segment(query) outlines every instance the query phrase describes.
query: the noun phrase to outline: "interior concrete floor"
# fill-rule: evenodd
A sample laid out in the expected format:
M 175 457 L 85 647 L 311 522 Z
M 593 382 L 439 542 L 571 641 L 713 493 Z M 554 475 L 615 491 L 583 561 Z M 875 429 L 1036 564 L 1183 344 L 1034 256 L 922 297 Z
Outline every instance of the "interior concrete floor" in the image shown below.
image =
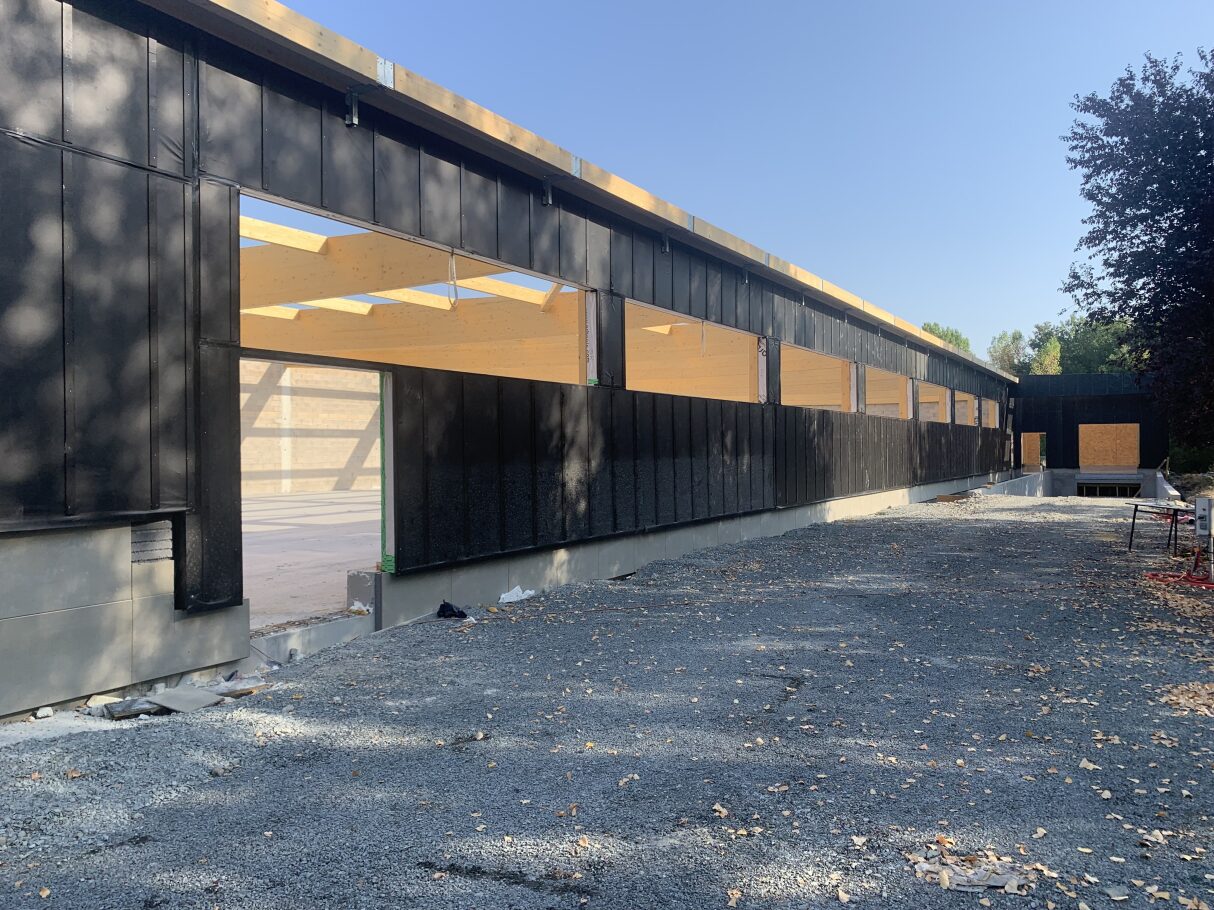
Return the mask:
M 243 499 L 244 591 L 250 602 L 250 621 L 253 629 L 346 611 L 346 576 L 348 570 L 374 567 L 380 557 L 380 491 L 340 491 L 336 492 L 247 496 Z

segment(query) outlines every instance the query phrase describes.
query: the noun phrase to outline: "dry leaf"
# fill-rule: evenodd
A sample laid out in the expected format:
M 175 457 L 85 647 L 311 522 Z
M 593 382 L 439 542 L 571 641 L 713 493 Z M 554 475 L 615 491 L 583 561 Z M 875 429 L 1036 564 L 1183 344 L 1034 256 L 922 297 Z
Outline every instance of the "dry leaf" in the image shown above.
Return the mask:
M 729 813 L 729 810 L 718 802 L 713 805 L 712 810 L 716 815 L 717 817 L 722 818 L 728 817 Z
M 727 906 L 733 908 L 738 906 L 738 902 L 742 896 L 742 891 L 739 889 L 730 889 L 725 892 L 728 898 Z
M 850 895 L 840 887 L 837 890 L 837 896 L 838 900 L 842 903 L 846 903 L 850 901 Z
M 1045 828 L 1038 826 L 1032 836 L 1035 839 L 1040 839 L 1046 836 L 1048 832 Z
M 44 886 L 39 889 L 38 893 L 40 898 L 45 899 L 49 897 L 52 891 L 47 887 Z

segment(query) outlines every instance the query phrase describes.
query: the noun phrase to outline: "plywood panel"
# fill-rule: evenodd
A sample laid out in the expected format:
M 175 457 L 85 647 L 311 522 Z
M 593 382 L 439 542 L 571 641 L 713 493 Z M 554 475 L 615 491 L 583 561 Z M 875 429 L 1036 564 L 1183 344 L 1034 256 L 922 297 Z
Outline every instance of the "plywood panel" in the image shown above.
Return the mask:
M 1092 467 L 1116 467 L 1137 468 L 1140 462 L 1140 425 L 1136 423 L 1120 423 L 1116 424 L 1079 424 L 1079 463 L 1081 468 Z

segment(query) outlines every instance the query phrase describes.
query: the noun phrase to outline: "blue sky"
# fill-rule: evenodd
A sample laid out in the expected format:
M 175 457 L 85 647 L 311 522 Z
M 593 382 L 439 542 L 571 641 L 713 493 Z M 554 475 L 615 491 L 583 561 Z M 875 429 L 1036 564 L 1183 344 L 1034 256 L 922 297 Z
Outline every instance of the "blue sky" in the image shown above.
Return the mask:
M 750 3 L 617 0 L 611 3 L 465 1 L 458 4 L 390 0 L 287 0 L 290 7 L 779 256 L 789 259 L 915 323 L 936 320 L 962 329 L 982 355 L 995 332 L 1056 318 L 1070 301 L 1057 290 L 1073 257 L 1085 210 L 1060 137 L 1073 119 L 1069 104 L 1075 93 L 1105 92 L 1128 63 L 1137 66 L 1146 51 L 1196 62 L 1196 47 L 1214 45 L 1214 4 L 1206 0 L 1079 0 L 1009 3 L 872 0 Z

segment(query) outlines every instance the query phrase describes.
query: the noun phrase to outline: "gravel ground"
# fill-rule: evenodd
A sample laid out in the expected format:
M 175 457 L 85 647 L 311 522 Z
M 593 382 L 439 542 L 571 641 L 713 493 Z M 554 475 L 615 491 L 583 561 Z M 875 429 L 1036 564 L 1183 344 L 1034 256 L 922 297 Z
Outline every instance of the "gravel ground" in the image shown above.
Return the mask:
M 884 908 L 975 907 L 982 895 L 948 891 L 917 878 L 905 856 L 946 837 L 960 854 L 988 849 L 1035 869 L 1036 887 L 1024 897 L 990 892 L 991 905 L 1006 907 L 1144 907 L 1150 885 L 1179 900 L 1213 901 L 1214 719 L 1179 715 L 1159 700 L 1168 685 L 1211 680 L 1214 594 L 1157 596 L 1136 580 L 1143 569 L 1163 565 L 1161 528 L 1146 530 L 1147 551 L 1124 557 L 1125 507 L 1086 500 L 989 499 L 913 506 L 654 564 L 626 580 L 569 586 L 490 615 L 463 632 L 451 622 L 418 623 L 336 648 L 276 673 L 277 689 L 225 706 L 108 733 L 89 733 L 0 747 L 0 908 L 602 908 L 821 907 L 847 903 Z M 1103 889 L 1121 886 L 1130 898 L 1115 904 Z

